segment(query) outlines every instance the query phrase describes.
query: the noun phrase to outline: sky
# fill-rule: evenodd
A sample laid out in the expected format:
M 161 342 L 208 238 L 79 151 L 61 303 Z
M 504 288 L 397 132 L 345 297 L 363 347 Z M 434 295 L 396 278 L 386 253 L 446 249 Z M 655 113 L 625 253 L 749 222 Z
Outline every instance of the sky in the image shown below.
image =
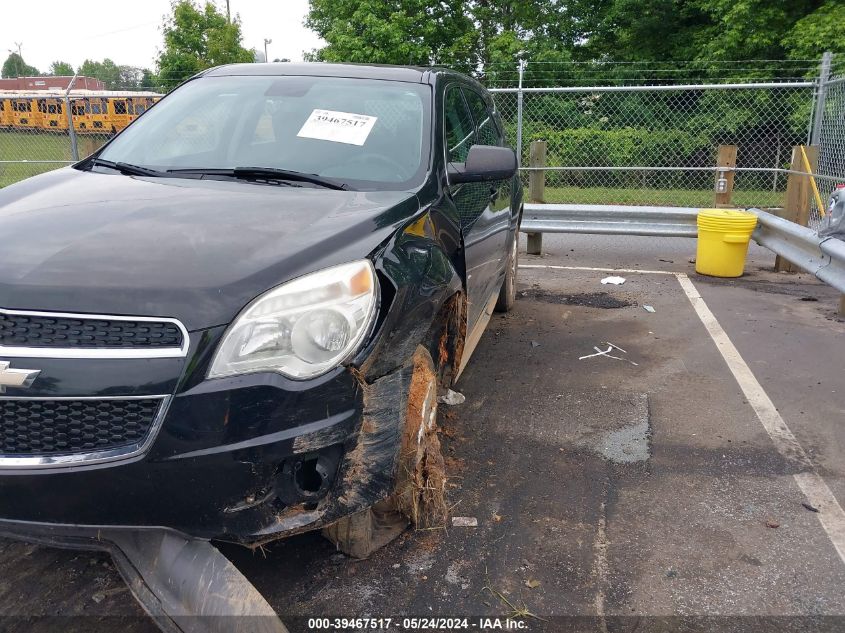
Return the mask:
M 87 58 L 99 61 L 110 57 L 116 64 L 154 68 L 156 55 L 163 45 L 161 30 L 164 15 L 170 12 L 170 0 L 142 0 L 135 2 L 99 2 L 104 11 L 95 10 L 98 3 L 81 3 L 65 0 L 41 0 L 37 2 L 0 0 L 0 61 L 20 43 L 23 59 L 45 73 L 53 61 L 67 61 L 76 68 Z M 265 37 L 273 41 L 268 46 L 268 58 L 287 58 L 301 62 L 303 53 L 321 46 L 320 38 L 302 24 L 308 9 L 308 0 L 230 0 L 231 13 L 240 15 L 245 47 L 263 51 Z M 225 0 L 216 0 L 216 4 L 225 12 Z

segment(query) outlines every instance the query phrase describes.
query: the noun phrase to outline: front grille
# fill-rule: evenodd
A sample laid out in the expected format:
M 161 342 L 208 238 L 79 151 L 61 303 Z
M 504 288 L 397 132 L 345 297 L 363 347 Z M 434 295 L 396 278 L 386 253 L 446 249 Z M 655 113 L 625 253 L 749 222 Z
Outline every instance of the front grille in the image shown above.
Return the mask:
M 96 452 L 140 444 L 146 438 L 152 427 L 162 400 L 158 398 L 144 399 L 64 400 L 0 399 L 0 454 L 10 456 L 36 456 Z
M 155 321 L 104 319 L 0 313 L 0 346 L 14 347 L 63 348 L 107 348 L 180 348 L 183 342 L 182 332 L 175 323 Z

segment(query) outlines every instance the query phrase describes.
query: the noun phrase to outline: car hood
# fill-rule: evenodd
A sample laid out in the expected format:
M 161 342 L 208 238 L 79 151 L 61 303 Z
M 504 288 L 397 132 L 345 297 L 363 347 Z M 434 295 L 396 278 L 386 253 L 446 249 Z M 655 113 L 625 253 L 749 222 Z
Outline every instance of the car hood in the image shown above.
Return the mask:
M 228 323 L 250 300 L 274 286 L 311 271 L 367 256 L 419 208 L 415 194 L 406 192 L 354 192 L 225 181 L 143 178 L 86 172 L 67 167 L 0 190 L 0 307 L 12 309 L 179 318 L 190 331 Z

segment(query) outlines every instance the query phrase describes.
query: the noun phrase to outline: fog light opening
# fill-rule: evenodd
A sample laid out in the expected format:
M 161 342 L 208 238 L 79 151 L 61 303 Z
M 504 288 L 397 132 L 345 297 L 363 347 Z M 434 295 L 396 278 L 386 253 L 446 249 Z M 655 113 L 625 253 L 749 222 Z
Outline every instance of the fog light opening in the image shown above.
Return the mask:
M 328 474 L 320 466 L 318 457 L 314 457 L 297 463 L 294 478 L 296 487 L 306 495 L 310 495 L 319 493 L 324 484 Z
M 286 505 L 293 505 L 305 502 L 315 502 L 323 498 L 329 491 L 334 481 L 342 453 L 341 445 L 335 445 L 310 454 L 294 456 L 284 462 L 277 472 L 275 489 L 280 500 Z

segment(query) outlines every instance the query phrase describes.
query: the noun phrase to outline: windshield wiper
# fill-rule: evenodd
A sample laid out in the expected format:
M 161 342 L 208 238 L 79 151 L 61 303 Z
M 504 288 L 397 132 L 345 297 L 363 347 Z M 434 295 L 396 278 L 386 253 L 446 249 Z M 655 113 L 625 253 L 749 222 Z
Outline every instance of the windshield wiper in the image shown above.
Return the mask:
M 125 175 L 156 177 L 167 176 L 164 172 L 140 166 L 122 162 L 115 162 L 98 158 L 91 159 L 91 165 L 101 166 L 113 169 Z
M 291 170 L 261 167 L 236 167 L 232 169 L 170 169 L 167 173 L 178 174 L 195 174 L 225 176 L 230 176 L 234 178 L 247 180 L 256 179 L 277 180 L 299 182 L 305 182 L 326 188 L 337 190 L 347 190 L 351 189 L 346 184 L 330 178 L 323 177 L 317 174 L 307 173 Z

